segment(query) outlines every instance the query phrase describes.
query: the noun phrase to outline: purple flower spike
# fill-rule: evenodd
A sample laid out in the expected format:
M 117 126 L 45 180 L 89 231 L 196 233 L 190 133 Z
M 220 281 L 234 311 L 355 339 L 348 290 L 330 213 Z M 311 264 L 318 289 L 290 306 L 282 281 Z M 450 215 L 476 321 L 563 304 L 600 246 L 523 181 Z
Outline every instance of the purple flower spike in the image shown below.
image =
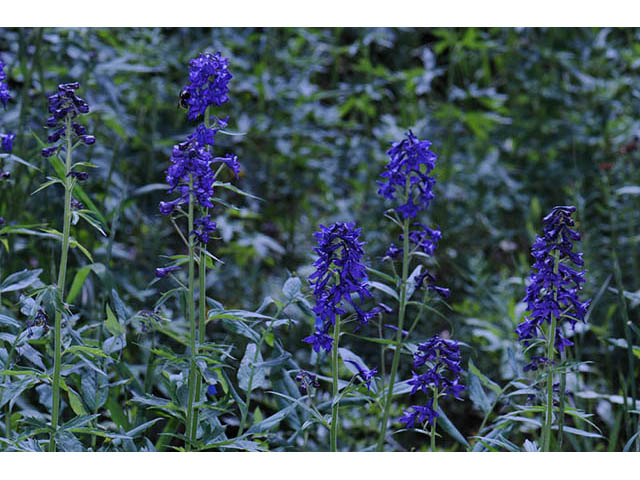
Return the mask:
M 185 87 L 181 94 L 181 102 L 188 110 L 188 120 L 194 120 L 205 113 L 206 108 L 210 105 L 220 106 L 228 100 L 228 83 L 232 77 L 228 69 L 228 59 L 218 52 L 214 54 L 204 52 L 189 62 L 189 78 L 191 83 Z
M 560 324 L 561 320 L 568 322 L 574 329 L 577 322 L 584 320 L 590 301 L 582 302 L 578 296 L 585 281 L 582 254 L 573 252 L 573 241 L 580 241 L 580 234 L 573 229 L 575 224 L 571 216 L 576 210 L 574 206 L 556 206 L 543 220 L 543 235 L 537 237 L 532 248 L 532 255 L 535 260 L 524 300 L 530 313 L 515 330 L 519 338 L 525 345 L 529 345 L 532 339 L 544 338 L 543 327 L 545 323 L 551 325 L 553 315 L 558 322 L 555 334 L 555 349 L 559 352 L 574 344 L 563 336 Z M 547 358 L 534 356 L 531 363 L 524 368 L 527 370 L 535 370 L 547 362 Z M 555 273 L 556 254 L 559 260 L 557 273 Z
M 461 394 L 466 388 L 460 384 L 460 374 L 462 374 L 460 349 L 457 341 L 445 339 L 437 335 L 427 341 L 418 345 L 418 349 L 414 354 L 413 368 L 417 370 L 425 366 L 426 370 L 423 374 L 413 371 L 413 378 L 407 382 L 412 388 L 410 395 L 414 395 L 420 391 L 430 397 L 425 406 L 411 406 L 412 412 L 406 411 L 404 416 L 398 420 L 407 424 L 407 428 L 414 428 L 416 420 L 431 424 L 438 414 L 432 409 L 433 402 L 432 393 L 436 388 L 438 394 L 459 399 Z
M 419 140 L 410 129 L 404 140 L 393 144 L 387 153 L 390 159 L 385 171 L 381 176 L 388 180 L 378 182 L 379 186 L 378 194 L 389 200 L 394 200 L 398 188 L 404 192 L 409 184 L 408 199 L 405 203 L 396 208 L 397 212 L 401 214 L 403 218 L 415 218 L 420 211 L 428 208 L 430 202 L 434 197 L 432 189 L 436 182 L 429 174 L 435 166 L 437 155 L 429 150 L 431 142 L 424 140 Z
M 362 304 L 366 298 L 372 296 L 368 289 L 366 269 L 362 262 L 364 242 L 359 242 L 360 229 L 355 228 L 355 222 L 347 223 L 339 222 L 327 227 L 320 224 L 320 230 L 313 235 L 318 240 L 318 246 L 312 249 L 318 254 L 318 259 L 313 263 L 317 270 L 308 277 L 316 298 L 316 305 L 313 310 L 316 314 L 316 333 L 303 340 L 313 345 L 317 353 L 321 347 L 330 352 L 332 345 L 327 334 L 335 322 L 336 315 L 342 315 L 347 313 L 344 302 L 350 304 L 353 308 L 361 325 L 365 325 L 373 315 L 382 312 L 382 308 L 367 313 L 361 309 Z M 357 294 L 360 300 L 357 304 L 352 298 L 352 294 Z
M 71 83 L 58 85 L 58 92 L 48 97 L 49 105 L 49 113 L 52 115 L 46 119 L 46 127 L 57 129 L 48 135 L 48 143 L 53 145 L 42 150 L 42 157 L 51 157 L 59 147 L 64 148 L 65 142 L 57 143 L 66 136 L 66 122 L 68 118 L 74 119 L 80 115 L 85 114 L 89 112 L 89 107 L 86 101 L 76 95 L 75 92 L 79 87 L 78 81 Z M 80 141 L 87 145 L 91 145 L 95 143 L 95 137 L 90 135 L 86 135 L 86 128 L 75 121 L 72 121 L 72 129 L 73 141 Z

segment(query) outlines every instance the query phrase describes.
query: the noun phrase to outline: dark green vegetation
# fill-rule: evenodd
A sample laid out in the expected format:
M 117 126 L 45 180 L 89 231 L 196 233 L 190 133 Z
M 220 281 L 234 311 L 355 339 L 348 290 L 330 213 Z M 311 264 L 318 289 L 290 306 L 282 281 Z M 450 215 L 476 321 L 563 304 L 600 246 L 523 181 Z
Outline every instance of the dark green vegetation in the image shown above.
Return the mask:
M 6 63 L 13 99 L 0 117 L 0 130 L 18 133 L 13 153 L 26 163 L 4 158 L 0 165 L 12 175 L 0 185 L 0 281 L 1 449 L 38 450 L 47 448 L 53 350 L 50 330 L 25 327 L 41 305 L 52 325 L 55 307 L 51 285 L 56 283 L 60 245 L 48 228 L 62 230 L 63 193 L 59 185 L 31 195 L 54 169 L 41 155 L 48 94 L 63 82 L 78 81 L 93 112 L 84 121 L 98 142 L 77 155 L 96 164 L 78 197 L 101 221 L 106 237 L 81 219 L 70 234 L 86 251 L 71 243 L 66 300 L 73 314 L 65 325 L 60 450 L 167 450 L 184 447 L 183 413 L 186 393 L 188 329 L 183 314 L 183 298 L 170 280 L 155 281 L 154 269 L 185 250 L 169 221 L 158 214 L 171 148 L 193 130 L 178 104 L 178 94 L 187 81 L 187 61 L 202 51 L 220 51 L 230 58 L 231 100 L 219 110 L 231 115 L 230 130 L 247 134 L 219 138 L 221 147 L 233 149 L 243 166 L 239 180 L 224 178 L 263 200 L 223 193 L 233 208 L 215 213 L 221 239 L 211 242 L 210 251 L 225 262 L 210 270 L 206 285 L 209 301 L 206 353 L 198 362 L 205 381 L 217 385 L 217 394 L 205 397 L 200 409 L 200 449 L 327 450 L 331 384 L 329 359 L 311 357 L 311 348 L 300 340 L 312 331 L 311 295 L 305 278 L 311 271 L 313 236 L 318 224 L 352 220 L 362 227 L 370 267 L 389 270 L 380 258 L 397 235 L 382 218 L 388 205 L 376 193 L 376 182 L 386 163 L 385 150 L 410 127 L 438 153 L 436 197 L 429 210 L 429 221 L 444 233 L 436 252 L 438 283 L 452 290 L 448 302 L 435 303 L 415 331 L 414 343 L 446 330 L 462 343 L 467 390 L 463 402 L 448 400 L 444 407 L 454 428 L 442 429 L 437 447 L 450 450 L 522 450 L 538 439 L 540 414 L 526 407 L 536 372 L 523 373 L 525 358 L 514 331 L 524 315 L 524 285 L 532 260 L 528 252 L 545 214 L 555 205 L 574 204 L 588 273 L 584 297 L 593 299 L 587 322 L 576 330 L 567 361 L 576 366 L 566 375 L 567 407 L 577 409 L 565 418 L 564 437 L 555 436 L 554 450 L 637 450 L 640 349 L 640 340 L 640 142 L 640 32 L 635 30 L 379 29 L 294 30 L 290 29 L 99 29 L 78 30 L 0 29 L 0 56 Z M 370 395 L 356 380 L 354 396 L 341 404 L 339 448 L 352 451 L 374 448 L 378 433 L 384 384 Z M 389 374 L 392 351 L 346 334 L 340 342 L 381 373 Z M 386 443 L 389 450 L 428 450 L 428 437 L 417 431 L 401 431 Z M 302 401 L 294 379 L 300 367 L 320 374 L 320 387 Z M 357 333 L 362 336 L 392 338 L 382 324 L 395 324 L 395 312 Z M 399 388 L 390 418 L 399 417 L 412 400 Z M 408 358 L 400 363 L 399 381 L 412 374 Z M 394 303 L 383 291 L 375 291 L 378 301 Z M 346 363 L 341 378 L 350 379 Z

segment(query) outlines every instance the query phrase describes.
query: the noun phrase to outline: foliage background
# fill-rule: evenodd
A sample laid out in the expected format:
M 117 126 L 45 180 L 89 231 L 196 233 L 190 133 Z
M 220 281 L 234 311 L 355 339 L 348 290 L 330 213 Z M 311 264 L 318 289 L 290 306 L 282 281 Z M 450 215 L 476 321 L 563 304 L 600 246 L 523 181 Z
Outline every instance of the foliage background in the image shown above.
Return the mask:
M 239 186 L 264 200 L 234 199 L 237 207 L 217 219 L 222 238 L 212 252 L 226 263 L 208 275 L 208 294 L 229 308 L 255 310 L 266 295 L 278 296 L 288 276 L 310 274 L 312 235 L 319 223 L 354 220 L 363 228 L 369 265 L 379 265 L 386 247 L 397 235 L 383 218 L 385 204 L 376 194 L 376 181 L 386 162 L 385 150 L 410 127 L 438 153 L 436 200 L 430 209 L 430 221 L 444 232 L 437 254 L 439 283 L 451 287 L 450 308 L 439 306 L 447 321 L 435 315 L 419 327 L 419 337 L 449 330 L 466 345 L 463 355 L 501 386 L 520 373 L 524 358 L 513 331 L 523 316 L 524 281 L 531 263 L 529 248 L 545 214 L 556 204 L 576 204 L 588 272 L 587 295 L 595 299 L 587 324 L 576 332 L 573 361 L 589 361 L 569 384 L 572 404 L 590 413 L 603 438 L 569 436 L 565 450 L 621 450 L 634 431 L 628 396 L 638 381 L 638 368 L 627 369 L 629 349 L 637 364 L 640 348 L 627 349 L 626 318 L 638 326 L 640 297 L 639 232 L 640 183 L 636 145 L 640 104 L 640 31 L 633 29 L 258 29 L 0 29 L 0 56 L 6 63 L 14 99 L 0 119 L 2 127 L 18 133 L 14 154 L 42 170 L 8 162 L 12 180 L 0 183 L 0 215 L 10 225 L 59 224 L 63 202 L 55 188 L 30 196 L 52 167 L 40 158 L 38 139 L 45 136 L 46 95 L 59 83 L 78 80 L 93 111 L 87 122 L 98 143 L 85 154 L 97 166 L 84 188 L 106 220 L 111 235 L 103 237 L 86 227 L 74 229 L 74 235 L 106 269 L 87 278 L 74 304 L 85 322 L 103 320 L 105 302 L 113 302 L 113 290 L 129 312 L 149 309 L 165 289 L 152 276 L 165 255 L 183 253 L 179 239 L 157 209 L 171 148 L 191 131 L 176 96 L 186 82 L 186 62 L 203 50 L 220 51 L 231 59 L 231 99 L 224 109 L 232 118 L 231 129 L 247 134 L 223 137 L 221 147 L 235 151 L 243 165 Z M 3 235 L 0 278 L 23 269 L 42 269 L 40 281 L 55 284 L 58 243 L 32 235 Z M 448 415 L 466 438 L 477 434 L 493 390 L 487 388 L 462 402 L 450 402 Z M 354 410 L 348 418 L 350 435 L 344 447 L 354 451 L 369 446 L 376 433 L 375 418 Z M 311 330 L 312 318 L 297 310 L 298 324 L 280 335 L 296 362 L 309 363 L 309 348 L 299 340 Z M 138 377 L 147 362 L 143 332 L 132 322 L 125 362 Z M 424 438 L 406 431 L 398 435 L 399 449 L 423 450 Z M 380 364 L 377 347 L 360 345 L 358 353 L 371 364 Z M 276 411 L 273 399 L 261 391 L 255 399 L 262 413 Z M 525 424 L 510 428 L 511 440 L 520 446 L 530 431 Z M 71 278 L 88 260 L 76 249 L 71 250 Z M 39 402 L 35 391 L 15 399 L 27 411 Z M 18 299 L 3 294 L 1 309 L 15 311 Z M 322 436 L 313 437 L 300 449 L 323 449 Z M 230 340 L 214 329 L 209 332 L 215 339 Z M 461 448 L 445 436 L 445 448 Z

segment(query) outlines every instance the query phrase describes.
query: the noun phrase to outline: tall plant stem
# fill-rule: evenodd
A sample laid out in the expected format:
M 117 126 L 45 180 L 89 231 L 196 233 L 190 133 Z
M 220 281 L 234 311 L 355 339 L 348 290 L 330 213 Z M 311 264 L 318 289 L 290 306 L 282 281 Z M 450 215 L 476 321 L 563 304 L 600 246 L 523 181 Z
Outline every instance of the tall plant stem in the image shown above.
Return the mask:
M 200 244 L 199 251 L 199 271 L 198 275 L 199 281 L 199 311 L 198 334 L 198 339 L 197 350 L 204 343 L 206 323 L 206 255 L 206 245 Z M 202 378 L 197 374 L 195 390 L 195 402 L 197 405 L 200 400 L 202 387 Z M 199 413 L 197 407 L 193 414 L 191 429 L 195 439 L 197 435 L 198 421 Z M 205 112 L 204 121 L 205 127 L 210 128 L 210 106 L 208 106 Z M 210 148 L 207 145 L 207 150 Z
M 199 349 L 204 342 L 205 338 L 206 320 L 206 256 L 203 248 L 206 248 L 202 245 L 200 246 L 199 269 L 199 312 L 198 335 L 198 341 L 197 348 Z M 197 405 L 200 400 L 202 387 L 202 377 L 198 374 L 196 379 L 195 402 Z M 193 416 L 192 431 L 197 436 L 198 416 L 198 409 L 195 409 Z
M 556 315 L 551 314 L 551 324 L 548 335 L 547 358 L 549 363 L 546 383 L 547 391 L 546 412 L 543 433 L 543 441 L 542 443 L 543 451 L 550 452 L 551 433 L 551 429 L 553 421 L 553 365 L 555 350 L 555 342 L 557 323 Z M 554 253 L 554 275 L 558 276 L 559 266 L 559 253 L 557 249 Z M 557 301 L 557 288 L 554 292 L 554 300 Z
M 195 433 L 193 428 L 195 380 L 196 358 L 197 353 L 195 311 L 194 289 L 195 277 L 195 261 L 194 242 L 192 233 L 194 228 L 194 203 L 195 199 L 192 192 L 193 186 L 193 179 L 190 175 L 189 186 L 188 229 L 188 240 L 189 272 L 187 302 L 187 306 L 190 329 L 190 362 L 188 384 L 188 397 L 186 427 L 186 433 L 187 441 L 185 447 L 187 451 L 191 450 L 191 446 L 195 441 Z
M 337 452 L 337 445 L 339 425 L 338 419 L 339 409 L 339 385 L 338 381 L 339 373 L 339 354 L 338 350 L 339 346 L 340 330 L 340 316 L 336 315 L 334 326 L 333 339 L 334 339 L 332 351 L 332 369 L 333 391 L 332 412 L 330 434 L 330 448 L 331 452 Z
M 403 249 L 402 274 L 399 311 L 398 320 L 398 327 L 396 335 L 395 347 L 386 398 L 384 406 L 383 415 L 377 447 L 377 451 L 383 451 L 393 394 L 394 383 L 398 368 L 403 339 L 402 334 L 405 316 L 406 304 L 406 291 L 409 263 L 409 220 L 404 218 L 403 227 Z
M 430 439 L 431 451 L 435 453 L 436 445 L 436 437 L 437 421 L 437 417 L 434 417 L 432 425 Z M 434 411 L 437 411 L 438 407 L 438 391 L 437 386 L 434 390 L 433 407 Z
M 61 336 L 62 309 L 64 303 L 65 285 L 68 255 L 71 220 L 71 197 L 73 186 L 73 177 L 68 175 L 71 170 L 72 160 L 71 120 L 67 117 L 66 122 L 66 155 L 64 184 L 65 188 L 64 211 L 62 245 L 60 261 L 57 284 L 58 292 L 58 300 L 60 304 L 56 305 L 54 335 L 54 368 L 52 390 L 52 407 L 51 426 L 52 430 L 50 434 L 49 451 L 54 453 L 56 449 L 55 439 L 55 435 L 58 425 L 59 418 L 60 396 L 61 358 L 62 357 Z

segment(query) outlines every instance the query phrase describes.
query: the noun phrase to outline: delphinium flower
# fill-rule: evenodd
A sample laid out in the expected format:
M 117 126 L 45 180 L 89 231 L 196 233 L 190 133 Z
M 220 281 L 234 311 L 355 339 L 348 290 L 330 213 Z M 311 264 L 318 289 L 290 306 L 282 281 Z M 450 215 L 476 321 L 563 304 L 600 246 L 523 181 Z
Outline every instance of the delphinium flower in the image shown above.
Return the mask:
M 11 97 L 8 86 L 6 82 L 7 76 L 4 70 L 6 64 L 0 59 L 0 103 L 2 103 L 5 108 L 7 104 Z
M 50 115 L 47 119 L 46 124 L 48 128 L 55 129 L 48 136 L 47 142 L 52 145 L 43 149 L 42 152 L 43 157 L 50 157 L 60 150 L 66 149 L 65 142 L 60 142 L 68 133 L 71 135 L 72 149 L 79 142 L 89 145 L 95 144 L 95 137 L 87 134 L 86 128 L 74 120 L 77 116 L 89 113 L 89 107 L 86 101 L 76 95 L 75 92 L 79 87 L 78 81 L 71 83 L 58 85 L 58 91 L 48 97 Z M 71 128 L 68 128 L 68 122 Z
M 303 395 L 309 392 L 309 387 L 318 388 L 320 387 L 320 385 L 316 375 L 312 373 L 302 369 L 296 374 L 295 380 L 298 385 L 299 392 Z
M 532 255 L 535 260 L 524 300 L 530 313 L 516 329 L 519 339 L 527 346 L 533 340 L 539 338 L 549 338 L 548 328 L 545 336 L 545 325 L 551 326 L 554 317 L 556 321 L 554 347 L 559 352 L 574 344 L 563 335 L 560 321 L 564 320 L 574 328 L 577 322 L 584 320 L 590 301 L 581 302 L 579 294 L 585 281 L 583 267 L 582 254 L 573 252 L 573 242 L 580 240 L 580 234 L 571 228 L 575 225 L 571 215 L 576 211 L 574 206 L 556 206 L 543 220 L 543 235 L 537 237 L 532 248 Z M 545 357 L 538 357 L 537 363 L 541 362 Z
M 562 355 L 566 348 L 574 344 L 563 334 L 563 325 L 568 323 L 573 330 L 578 321 L 584 321 L 590 301 L 581 301 L 579 294 L 585 281 L 582 254 L 573 251 L 574 243 L 580 240 L 580 234 L 572 228 L 576 224 L 571 217 L 576 209 L 572 206 L 556 206 L 543 220 L 543 234 L 537 237 L 532 247 L 532 255 L 535 259 L 524 299 L 530 312 L 516 329 L 519 338 L 526 347 L 541 339 L 546 351 L 541 355 L 533 355 L 525 370 L 536 370 L 547 367 L 547 391 L 545 424 L 543 430 L 542 446 L 545 451 L 549 451 L 552 419 L 554 378 L 553 365 L 556 352 Z
M 190 84 L 184 88 L 181 94 L 181 103 L 188 108 L 188 120 L 194 120 L 204 114 L 209 105 L 220 106 L 228 100 L 228 83 L 232 77 L 228 69 L 228 59 L 222 56 L 220 52 L 214 54 L 203 53 L 189 62 L 189 76 Z
M 362 366 L 356 361 L 347 359 L 345 362 L 354 365 L 358 373 L 360 379 L 366 386 L 368 391 L 370 390 L 372 378 L 373 379 L 377 373 L 377 368 L 375 368 L 368 370 Z
M 6 153 L 10 153 L 13 148 L 13 143 L 16 137 L 16 135 L 10 131 L 5 134 L 0 134 L 0 149 Z
M 427 209 L 434 198 L 433 188 L 436 182 L 434 177 L 430 175 L 436 164 L 437 155 L 430 150 L 431 142 L 418 139 L 410 129 L 403 140 L 393 143 L 387 153 L 389 161 L 381 175 L 386 180 L 378 182 L 378 194 L 396 204 L 392 214 L 394 223 L 402 225 L 402 232 L 399 236 L 401 247 L 391 243 L 382 260 L 394 262 L 395 273 L 395 262 L 402 262 L 401 275 L 395 274 L 399 292 L 397 299 L 399 303 L 398 316 L 398 324 L 394 327 L 396 343 L 385 402 L 377 447 L 378 451 L 383 451 L 393 395 L 393 388 L 399 365 L 402 345 L 409 332 L 403 329 L 408 303 L 408 288 L 411 259 L 421 256 L 432 257 L 443 234 L 438 228 L 431 228 L 417 219 L 419 214 Z M 426 286 L 422 304 L 427 301 L 427 292 L 432 291 L 448 298 L 449 289 L 435 285 L 435 276 L 422 264 L 422 270 L 412 277 L 413 291 Z M 435 413 L 430 411 L 428 406 L 413 408 L 412 419 L 418 418 L 422 421 L 433 419 Z M 417 314 L 420 318 L 422 311 Z
M 390 159 L 385 171 L 381 176 L 387 178 L 385 182 L 379 181 L 378 193 L 389 200 L 396 200 L 397 190 L 403 191 L 405 198 L 399 200 L 404 202 L 394 209 L 405 218 L 415 218 L 420 211 L 428 208 L 430 202 L 434 197 L 432 190 L 436 180 L 429 174 L 435 166 L 437 155 L 429 150 L 431 142 L 424 140 L 419 140 L 410 129 L 403 140 L 394 144 L 387 152 Z
M 363 248 L 364 243 L 359 240 L 361 230 L 355 227 L 355 223 L 338 222 L 328 226 L 321 225 L 319 231 L 314 234 L 318 244 L 313 250 L 319 255 L 314 264 L 316 270 L 309 278 L 317 304 L 313 309 L 316 315 L 316 328 L 314 334 L 303 339 L 304 342 L 311 344 L 316 353 L 323 349 L 331 353 L 333 389 L 333 399 L 330 432 L 330 451 L 337 451 L 339 398 L 338 377 L 339 373 L 338 356 L 338 344 L 340 336 L 340 316 L 347 314 L 346 304 L 350 304 L 354 310 L 360 326 L 366 324 L 374 313 L 363 311 L 362 305 L 366 298 L 372 296 L 368 289 L 366 267 L 362 264 L 364 252 Z M 333 327 L 332 337 L 328 333 Z M 378 306 L 381 312 L 384 307 Z
M 330 353 L 333 341 L 328 334 L 329 330 L 333 327 L 337 316 L 346 314 L 345 302 L 352 306 L 360 323 L 366 323 L 370 317 L 361 307 L 366 297 L 371 297 L 367 284 L 367 278 L 366 267 L 362 264 L 363 248 L 364 242 L 359 241 L 361 229 L 355 228 L 355 223 L 338 222 L 328 227 L 320 224 L 320 230 L 313 235 L 318 240 L 318 246 L 312 249 L 318 254 L 318 259 L 314 263 L 316 270 L 309 278 L 316 300 L 316 305 L 313 310 L 316 314 L 316 330 L 314 334 L 302 340 L 313 345 L 314 351 L 319 352 L 321 348 Z M 352 295 L 359 296 L 359 302 L 354 301 Z
M 407 382 L 413 388 L 409 394 L 413 395 L 421 391 L 428 397 L 425 405 L 414 405 L 404 411 L 404 416 L 398 420 L 406 424 L 407 428 L 414 428 L 416 423 L 431 425 L 432 448 L 434 444 L 435 438 L 436 418 L 440 415 L 437 413 L 439 397 L 453 397 L 459 399 L 461 394 L 465 387 L 459 383 L 462 370 L 460 365 L 461 359 L 459 345 L 457 341 L 446 339 L 436 335 L 426 342 L 419 344 L 414 356 L 413 366 L 414 370 L 412 379 Z M 420 369 L 425 369 L 424 373 L 416 373 Z
M 65 158 L 62 164 L 65 175 L 57 179 L 65 188 L 63 225 L 61 239 L 61 252 L 57 283 L 57 290 L 58 298 L 64 299 L 71 224 L 74 213 L 73 209 L 79 205 L 74 204 L 72 195 L 77 182 L 85 180 L 89 175 L 85 172 L 73 171 L 74 165 L 72 155 L 76 148 L 82 144 L 91 145 L 95 143 L 95 137 L 87 134 L 86 128 L 75 120 L 80 116 L 89 113 L 89 104 L 74 93 L 79 89 L 79 82 L 60 84 L 56 92 L 48 97 L 48 105 L 49 116 L 46 121 L 46 126 L 51 129 L 48 138 L 49 147 L 43 149 L 41 154 L 45 157 L 50 157 L 64 150 Z M 49 451 L 55 451 L 56 445 L 55 439 L 59 418 L 62 356 L 62 310 L 58 307 L 55 314 L 54 347 L 54 367 L 52 383 L 52 399 L 51 432 L 49 447 Z M 84 214 L 80 213 L 83 218 L 87 218 Z
M 6 109 L 6 105 L 10 98 L 10 94 L 7 83 L 5 82 L 7 77 L 4 71 L 5 65 L 0 59 L 0 104 L 1 102 Z M 0 152 L 11 153 L 13 149 L 13 142 L 16 136 L 16 135 L 9 131 L 8 132 L 0 135 Z M 0 173 L 3 179 L 8 178 L 9 172 L 3 172 L 0 167 Z
M 176 198 L 160 202 L 159 210 L 162 215 L 171 215 L 184 206 L 187 211 L 188 231 L 189 266 L 186 316 L 190 326 L 190 361 L 188 387 L 187 412 L 185 426 L 187 441 L 186 449 L 190 449 L 196 438 L 198 427 L 198 412 L 194 407 L 200 400 L 203 379 L 197 373 L 196 363 L 199 347 L 205 340 L 206 304 L 206 280 L 207 246 L 216 227 L 216 222 L 212 221 L 209 209 L 213 208 L 214 183 L 224 165 L 238 178 L 240 166 L 236 156 L 230 153 L 223 156 L 214 156 L 212 152 L 218 132 L 228 125 L 229 117 L 221 118 L 211 115 L 211 107 L 218 107 L 228 101 L 228 83 L 232 76 L 228 69 L 228 60 L 219 53 L 203 53 L 189 62 L 189 83 L 179 94 L 180 105 L 187 110 L 189 120 L 202 119 L 188 139 L 173 147 L 170 165 L 166 172 L 166 180 L 170 187 L 169 194 L 177 194 Z M 199 317 L 196 342 L 195 301 L 195 274 L 196 246 L 199 257 L 198 266 L 200 302 Z M 176 265 L 156 269 L 156 274 L 160 279 L 175 269 Z

